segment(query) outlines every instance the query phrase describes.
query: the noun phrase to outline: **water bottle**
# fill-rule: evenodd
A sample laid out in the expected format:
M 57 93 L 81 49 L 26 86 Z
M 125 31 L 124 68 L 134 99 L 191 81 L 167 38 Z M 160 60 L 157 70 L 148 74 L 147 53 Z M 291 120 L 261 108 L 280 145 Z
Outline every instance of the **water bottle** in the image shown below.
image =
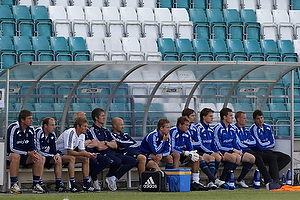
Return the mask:
M 235 186 L 234 179 L 234 174 L 232 169 L 230 172 L 228 186 L 228 190 L 234 190 Z
M 253 183 L 253 187 L 256 189 L 260 189 L 260 173 L 258 169 L 256 169 L 254 174 Z
M 286 184 L 288 185 L 292 185 L 292 178 L 291 171 L 292 170 L 288 169 L 286 177 Z
M 285 185 L 286 185 L 286 178 L 284 173 L 283 172 L 282 179 L 282 184 Z

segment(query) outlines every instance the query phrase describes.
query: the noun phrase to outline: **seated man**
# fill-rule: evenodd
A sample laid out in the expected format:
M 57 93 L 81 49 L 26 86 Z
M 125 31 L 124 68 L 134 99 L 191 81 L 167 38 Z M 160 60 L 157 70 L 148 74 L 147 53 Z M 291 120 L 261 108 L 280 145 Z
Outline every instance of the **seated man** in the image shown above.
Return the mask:
M 35 138 L 37 150 L 40 154 L 46 158 L 46 161 L 44 166 L 49 169 L 54 165 L 55 180 L 55 184 L 56 184 L 55 190 L 59 192 L 66 192 L 67 190 L 63 184 L 61 179 L 62 177 L 62 159 L 56 148 L 56 136 L 54 132 L 55 128 L 55 121 L 54 119 L 50 117 L 46 117 L 43 121 L 42 123 L 42 127 L 37 128 L 35 132 Z M 45 191 L 48 191 L 44 184 L 40 183 Z M 42 177 L 43 172 L 40 176 Z
M 81 190 L 77 186 L 75 180 L 75 163 L 82 163 L 83 183 L 83 190 L 89 192 L 94 192 L 94 188 L 90 186 L 89 179 L 89 158 L 95 159 L 97 154 L 90 153 L 85 150 L 85 134 L 87 130 L 88 126 L 88 121 L 83 118 L 78 118 L 74 124 L 74 128 L 70 128 L 65 131 L 61 134 L 57 140 L 57 148 L 62 156 L 68 155 L 68 168 L 70 176 L 71 187 L 70 192 L 78 192 Z M 65 164 L 64 161 L 63 159 L 63 164 Z
M 112 150 L 118 148 L 116 141 L 112 137 L 110 131 L 102 126 L 105 122 L 105 111 L 100 108 L 95 108 L 92 112 L 92 116 L 94 123 L 87 133 L 87 139 L 91 140 L 94 144 L 93 143 L 94 152 L 101 153 L 99 154 L 108 156 L 111 160 L 110 168 L 106 176 L 106 183 L 108 184 L 108 188 L 112 191 L 117 190 L 116 179 L 120 179 L 123 175 L 136 165 L 137 162 L 135 158 L 121 154 L 117 154 Z
M 117 117 L 116 117 L 112 119 L 112 125 L 113 129 L 111 133 L 113 138 L 117 143 L 118 148 L 114 150 L 116 153 L 134 157 L 137 161 L 137 165 L 139 176 L 139 185 L 141 185 L 141 173 L 145 171 L 147 169 L 145 168 L 160 170 L 160 169 L 156 163 L 147 155 L 142 153 L 139 149 L 137 142 L 129 135 L 127 133 L 123 133 L 124 123 L 122 119 Z
M 27 110 L 20 110 L 18 121 L 13 123 L 8 126 L 7 133 L 7 154 L 9 162 L 10 175 L 10 179 L 11 183 L 10 193 L 17 194 L 22 193 L 17 183 L 17 178 L 19 170 L 20 165 L 27 167 L 28 165 L 32 164 L 33 184 L 33 193 L 43 193 L 45 192 L 39 183 L 41 174 L 42 173 L 45 161 L 45 157 L 38 153 L 35 146 L 34 141 L 34 128 L 30 125 L 32 125 L 32 115 L 31 111 Z
M 179 166 L 179 162 L 184 163 L 188 161 L 192 161 L 192 165 L 191 169 L 192 173 L 192 180 L 191 189 L 194 190 L 207 190 L 208 188 L 201 183 L 199 181 L 200 177 L 199 168 L 200 157 L 198 153 L 194 150 L 191 141 L 191 136 L 189 131 L 188 131 L 190 124 L 189 119 L 186 117 L 182 116 L 177 119 L 177 122 L 176 127 L 171 128 L 170 132 L 171 148 L 171 154 L 173 158 L 174 168 L 178 168 Z
M 142 141 L 141 145 L 139 146 L 140 150 L 151 158 L 152 158 L 157 165 L 160 161 L 165 162 L 166 162 L 166 169 L 172 169 L 173 167 L 173 159 L 170 153 L 171 148 L 170 147 L 169 136 L 170 126 L 170 122 L 166 119 L 160 119 L 157 124 L 157 129 L 148 134 Z
M 216 145 L 222 154 L 223 156 L 223 161 L 225 162 L 224 169 L 220 178 L 220 180 L 225 181 L 232 169 L 234 171 L 240 162 L 243 162 L 243 167 L 240 175 L 237 180 L 239 185 L 243 187 L 248 187 L 243 180 L 246 175 L 252 167 L 255 161 L 255 157 L 251 154 L 246 152 L 242 152 L 238 144 L 239 140 L 235 132 L 235 128 L 230 125 L 233 121 L 233 114 L 231 108 L 222 108 L 220 114 L 221 122 L 214 127 L 214 134 Z
M 272 150 L 275 146 L 275 140 L 274 136 L 272 132 L 272 128 L 268 125 L 264 123 L 264 119 L 263 114 L 261 110 L 255 110 L 253 113 L 253 119 L 255 123 L 251 126 L 250 131 L 251 135 L 253 136 L 256 141 L 256 146 L 250 148 L 254 151 L 258 153 L 255 153 L 260 156 L 263 160 L 265 164 L 269 165 L 269 172 L 271 176 L 274 181 L 280 184 L 282 184 L 279 180 L 279 171 L 285 167 L 291 160 L 290 156 L 281 152 Z

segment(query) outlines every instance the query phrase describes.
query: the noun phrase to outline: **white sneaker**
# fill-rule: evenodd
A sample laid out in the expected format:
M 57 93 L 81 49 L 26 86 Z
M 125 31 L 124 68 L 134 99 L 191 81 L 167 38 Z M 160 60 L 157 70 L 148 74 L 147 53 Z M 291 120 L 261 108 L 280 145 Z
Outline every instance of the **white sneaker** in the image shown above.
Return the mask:
M 94 181 L 93 182 L 93 186 L 95 189 L 95 191 L 101 191 L 101 187 L 99 182 L 98 179 Z
M 248 188 L 249 186 L 244 182 L 246 181 L 242 180 L 238 182 L 237 180 L 236 184 L 239 185 L 244 188 Z
M 215 181 L 215 185 L 219 186 L 219 187 L 226 183 L 226 182 L 219 179 L 216 179 Z
M 112 191 L 115 191 L 117 189 L 116 182 L 116 177 L 114 176 L 110 177 L 106 177 L 106 183 L 108 184 L 108 188 Z
M 42 188 L 40 184 L 36 184 L 33 188 L 32 192 L 35 193 L 40 194 L 45 193 L 44 189 Z
M 208 188 L 213 190 L 217 189 L 218 186 L 213 183 L 214 182 L 209 182 L 207 186 Z
M 12 185 L 10 189 L 10 193 L 15 194 L 21 194 L 22 192 L 18 184 L 16 183 Z

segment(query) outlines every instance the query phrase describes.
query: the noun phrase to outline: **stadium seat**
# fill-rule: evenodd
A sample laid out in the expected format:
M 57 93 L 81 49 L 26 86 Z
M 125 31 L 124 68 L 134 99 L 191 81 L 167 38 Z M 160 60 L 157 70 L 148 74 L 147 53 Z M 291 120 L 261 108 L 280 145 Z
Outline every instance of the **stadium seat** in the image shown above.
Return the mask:
M 281 60 L 281 56 L 278 52 L 278 50 L 275 41 L 270 39 L 271 40 L 262 40 L 260 41 L 261 49 L 265 56 L 265 60 L 268 61 L 275 61 L 280 62 Z
M 208 0 L 208 8 L 211 9 L 216 9 L 223 10 L 223 0 Z
M 35 53 L 32 49 L 32 46 L 30 40 L 28 36 L 14 36 L 13 39 L 14 48 L 16 51 L 18 55 L 18 61 L 21 62 L 26 62 L 35 61 Z
M 300 22 L 300 10 L 289 10 L 289 15 L 290 21 L 294 26 L 294 31 L 295 39 L 298 39 L 299 38 Z
M 243 24 L 240 20 L 240 17 L 238 11 L 235 9 L 225 9 L 223 10 L 224 18 L 225 23 L 226 21 L 227 27 L 228 39 L 237 39 L 242 40 L 243 38 Z
M 90 7 L 85 7 L 85 16 L 89 23 L 90 35 L 95 37 L 105 39 L 103 38 L 107 36 L 106 22 L 103 19 L 102 12 L 100 8 L 95 6 L 88 6 Z
M 81 37 L 70 37 L 68 38 L 69 48 L 72 53 L 74 62 L 75 61 L 89 61 L 90 59 L 90 52 L 86 49 L 86 45 L 85 40 Z
M 277 25 L 274 23 L 273 18 L 273 17 L 270 10 L 264 9 L 258 9 L 256 10 L 257 22 L 259 22 L 261 25 L 261 38 L 264 39 L 271 39 L 276 41 L 277 39 Z
M 203 39 L 193 39 L 192 42 L 194 51 L 197 57 L 197 60 L 200 61 L 213 61 L 214 59 L 214 57 L 211 51 L 207 40 Z
M 55 54 L 55 60 L 58 61 L 72 61 L 72 54 L 69 48 L 67 41 L 64 37 L 50 37 L 50 42 L 51 48 L 54 52 Z
M 298 0 L 290 0 L 291 8 L 291 10 L 300 10 L 300 1 Z
M 61 6 L 65 8 L 68 6 L 71 6 L 71 2 L 68 0 L 55 0 L 55 4 L 53 5 L 57 6 Z
M 62 6 L 49 6 L 48 10 L 49 14 L 49 18 L 52 20 L 53 24 L 53 26 L 54 36 L 59 37 L 63 36 L 64 37 L 67 39 L 69 37 L 71 37 L 71 23 L 67 18 L 67 14 L 64 7 Z
M 82 111 L 80 112 L 85 112 L 90 111 L 91 108 L 90 107 L 88 103 L 71 103 L 72 109 L 74 112 L 78 112 Z
M 90 5 L 94 7 L 98 7 L 101 8 L 105 6 L 107 6 L 106 3 L 108 1 L 104 0 L 90 0 Z
M 244 51 L 243 45 L 241 41 L 242 40 L 236 39 L 227 39 L 226 42 L 229 54 L 231 55 L 231 60 L 236 61 L 247 61 L 247 55 Z
M 248 39 L 243 41 L 244 49 L 248 56 L 248 60 L 251 61 L 264 61 L 264 56 L 262 52 L 259 44 L 257 40 L 253 39 Z
M 94 61 L 105 61 L 109 60 L 108 52 L 105 49 L 104 44 L 102 38 L 94 37 L 87 37 L 86 40 L 87 49 L 90 51 L 91 55 L 91 60 Z
M 290 10 L 290 0 L 276 0 L 274 3 L 274 4 L 275 9 L 280 9 L 288 11 Z
M 155 38 L 145 37 L 147 38 L 140 38 L 141 51 L 144 52 L 146 62 L 147 61 L 161 61 L 162 59 L 162 55 L 158 50 L 157 44 Z
M 196 55 L 193 49 L 193 47 L 190 40 L 188 39 L 175 39 L 175 43 L 176 49 L 180 58 L 181 61 L 196 61 Z
M 259 40 L 260 38 L 260 25 L 261 24 L 257 23 L 256 16 L 253 10 L 249 9 L 243 9 L 241 10 L 240 11 L 240 15 L 242 23 L 243 21 L 244 27 L 244 31 L 245 39 L 254 39 Z
M 241 0 L 226 0 L 226 9 L 235 9 L 239 11 L 241 8 Z
M 230 61 L 230 54 L 228 53 L 226 45 L 224 40 L 220 39 L 210 39 L 209 42 L 211 49 L 212 52 L 214 56 L 214 60 L 217 61 Z
M 286 112 L 287 110 L 284 104 L 285 103 L 269 103 L 269 107 L 271 112 L 270 114 L 272 118 L 276 121 L 280 119 L 281 118 L 286 118 L 287 116 L 287 112 Z
M 56 89 L 55 84 L 44 83 L 40 83 L 39 86 L 38 91 L 39 95 L 41 95 L 40 99 L 39 100 L 40 103 L 53 103 L 57 102 L 57 97 L 55 96 L 56 94 Z
M 141 7 L 148 7 L 152 9 L 152 10 L 157 7 L 157 0 L 141 0 L 141 5 L 142 3 Z
M 5 36 L 9 36 L 11 37 L 16 35 L 16 23 L 13 17 L 10 9 L 8 5 L 0 5 L 0 35 Z
M 33 0 L 17 0 L 16 3 L 17 1 L 17 5 L 24 5 L 28 7 L 29 7 L 35 4 L 35 1 Z
M 163 103 L 163 110 L 161 110 L 167 112 L 165 113 L 165 117 L 170 121 L 170 125 L 172 126 L 176 125 L 177 119 L 180 115 L 182 111 L 181 109 L 181 105 L 178 103 Z
M 243 5 L 242 4 L 243 9 L 250 9 L 255 11 L 257 8 L 257 0 L 241 0 L 241 2 Z
M 67 15 L 72 25 L 72 36 L 75 37 L 81 37 L 85 38 L 89 36 L 89 31 L 90 33 L 88 21 L 85 19 L 85 15 L 83 11 L 82 7 L 78 6 L 67 6 L 66 11 L 67 9 Z
M 185 8 L 186 10 L 190 10 L 189 9 L 191 6 L 191 0 L 177 0 L 175 1 L 174 2 L 174 6 L 172 7 L 177 8 Z
M 300 58 L 300 40 L 294 40 L 293 42 L 294 48 L 294 52 L 297 53 L 298 57 L 298 61 Z
M 115 7 L 103 7 L 102 9 L 103 19 L 106 21 L 107 25 L 107 31 L 109 36 L 112 37 L 116 37 L 120 39 L 125 36 L 125 30 L 123 21 L 120 20 L 120 15 L 118 9 Z
M 211 38 L 214 39 L 221 39 L 225 40 L 227 37 L 226 27 L 226 23 L 224 22 L 223 15 L 221 11 L 222 10 L 216 9 L 208 9 L 206 10 L 207 18 L 208 22 L 210 23 L 211 33 Z
M 53 20 L 49 19 L 49 15 L 46 7 L 44 6 L 31 6 L 30 9 L 31 14 L 31 18 L 34 20 L 35 26 L 36 35 L 39 36 L 44 36 L 51 37 L 52 35 L 52 21 Z
M 153 12 L 151 8 L 149 7 L 145 7 L 141 8 L 137 8 L 137 12 L 138 18 L 142 24 L 142 29 L 143 37 L 152 37 L 156 39 L 159 37 L 159 33 L 160 33 L 159 29 L 159 25 L 157 21 L 155 21 L 155 17 Z
M 119 61 L 125 60 L 127 59 L 125 50 L 124 52 L 123 49 L 123 47 L 121 42 L 119 38 L 111 37 L 105 37 L 104 41 L 106 49 L 106 50 L 109 54 L 110 61 L 111 60 L 121 60 Z
M 34 22 L 31 18 L 31 16 L 27 6 L 23 5 L 17 6 L 13 5 L 15 6 L 12 6 L 12 10 L 13 16 L 16 21 L 17 26 L 17 30 L 18 36 L 33 36 L 34 34 Z
M 132 7 L 136 9 L 139 7 L 140 7 L 140 0 L 123 0 L 123 3 L 125 7 Z
M 15 5 L 15 0 L 1 0 L 1 5 L 7 5 L 11 7 L 13 5 Z
M 286 89 L 285 85 L 281 84 L 278 84 L 272 89 L 271 94 L 273 97 L 271 98 L 271 102 L 274 103 L 286 103 Z
M 172 38 L 172 39 L 176 38 L 177 33 L 176 28 L 176 23 L 172 20 L 172 16 L 169 9 L 167 8 L 155 8 L 154 11 L 156 21 L 159 23 L 160 27 L 160 37 L 165 38 Z
M 291 24 L 290 21 L 289 16 L 286 10 L 273 10 L 273 17 L 274 21 L 277 25 L 278 33 L 278 38 L 282 40 L 293 40 L 294 36 L 294 30 L 292 22 Z
M 202 9 L 204 10 L 207 9 L 207 0 L 192 0 L 191 3 L 191 8 Z
M 122 38 L 123 50 L 126 52 L 127 56 L 127 60 L 132 61 L 143 61 L 145 60 L 144 55 L 140 48 L 140 44 L 137 38 L 133 37 L 124 37 Z
M 241 111 L 245 112 L 248 120 L 251 121 L 249 120 L 253 118 L 252 115 L 253 110 L 252 109 L 252 105 L 248 103 L 234 103 L 234 105 L 233 103 L 234 109 L 237 113 L 237 111 Z
M 158 120 L 162 118 L 165 118 L 165 114 L 164 109 L 162 105 L 163 104 L 157 103 L 151 103 L 149 108 L 148 117 L 149 120 L 152 125 L 157 125 Z
M 142 29 L 141 22 L 138 20 L 136 11 L 135 10 L 133 7 L 121 7 L 120 9 L 120 13 L 121 21 L 122 19 L 125 26 L 125 33 L 126 37 L 133 37 L 140 38 L 142 35 Z
M 294 51 L 294 47 L 291 40 L 278 40 L 277 43 L 278 51 L 281 55 L 282 61 L 285 62 L 297 62 L 298 60 L 297 52 L 296 54 Z
M 46 7 L 47 9 L 49 6 L 53 6 L 53 1 L 51 0 L 38 0 L 37 2 L 36 0 L 36 5 L 40 6 L 41 5 Z
M 49 103 L 35 103 L 33 104 L 34 108 L 35 112 L 36 110 L 35 116 L 40 123 L 42 122 L 44 118 L 49 117 L 54 117 L 53 112 L 54 111 L 52 105 Z
M 15 111 L 16 111 L 20 112 L 23 105 L 23 103 L 16 103 L 15 106 Z M 27 103 L 25 109 L 32 111 L 34 111 L 33 104 L 31 103 Z M 35 114 L 33 114 L 34 119 L 35 118 Z
M 131 115 L 129 111 L 130 111 L 130 108 L 127 106 L 131 104 L 121 103 L 111 103 L 109 107 L 109 113 L 110 119 L 113 119 L 115 117 L 119 117 L 123 119 L 125 123 L 126 122 L 130 121 L 130 117 Z
M 107 6 L 112 7 L 117 7 L 115 8 L 120 9 L 120 7 L 124 6 L 123 5 L 123 1 L 121 0 L 107 0 Z
M 179 60 L 179 56 L 177 51 L 176 50 L 175 45 L 172 39 L 170 38 L 158 38 L 157 42 L 158 44 L 158 49 L 161 53 L 163 58 L 163 61 L 177 61 Z
M 58 123 L 59 122 L 61 121 L 61 120 L 64 107 L 64 103 L 54 103 L 53 106 L 54 113 L 54 117 Z M 73 115 L 73 113 L 69 113 L 69 117 L 72 117 Z
M 193 22 L 194 26 L 194 30 L 195 38 L 198 39 L 206 39 L 206 40 L 210 39 L 210 27 L 208 21 L 207 23 L 207 18 L 205 13 L 203 9 L 195 8 L 196 9 L 191 9 L 189 10 L 190 20 Z
M 170 11 L 172 7 L 173 9 L 173 0 L 157 0 L 159 7 L 160 8 L 168 8 Z
M 88 4 L 89 1 L 85 0 L 73 0 L 72 2 L 72 6 L 80 6 L 83 10 L 86 6 L 90 6 Z
M 32 47 L 35 52 L 37 61 L 55 61 L 55 59 L 54 52 L 50 49 L 50 45 L 48 40 L 46 36 L 35 36 L 37 37 L 32 37 Z
M 193 38 L 193 21 L 192 23 L 189 19 L 189 16 L 187 10 L 184 8 L 172 8 L 171 10 L 173 19 L 176 23 L 177 27 L 177 31 L 176 31 L 178 35 L 176 36 L 179 38 L 186 38 L 190 40 Z
M 274 0 L 260 0 L 258 3 L 258 8 L 261 9 L 265 9 L 270 10 L 270 11 L 274 9 Z
M 9 36 L 0 36 L 0 59 L 1 69 L 5 69 L 17 63 L 17 54 L 13 47 L 13 45 L 12 41 Z

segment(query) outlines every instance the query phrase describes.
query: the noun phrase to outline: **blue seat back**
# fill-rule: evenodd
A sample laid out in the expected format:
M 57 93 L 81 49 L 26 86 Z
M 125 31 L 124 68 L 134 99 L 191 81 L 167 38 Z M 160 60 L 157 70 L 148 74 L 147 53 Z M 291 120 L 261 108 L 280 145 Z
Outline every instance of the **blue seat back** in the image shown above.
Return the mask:
M 34 20 L 49 19 L 49 15 L 46 7 L 42 5 L 38 5 L 40 6 L 30 6 L 31 18 Z
M 176 3 L 177 8 L 184 8 L 188 10 L 190 7 L 190 0 L 177 0 Z
M 181 60 L 190 61 L 196 61 L 195 53 L 194 52 L 193 47 L 189 39 L 175 39 L 175 43 L 176 49 L 179 54 L 181 58 Z
M 257 21 L 255 13 L 252 9 L 241 9 L 240 12 L 240 17 L 242 22 L 247 23 L 252 22 L 256 23 Z
M 228 51 L 230 54 L 236 52 L 244 52 L 243 44 L 242 44 L 241 40 L 235 39 L 227 39 L 226 42 L 228 50 Z
M 175 45 L 172 39 L 170 38 L 158 38 L 157 42 L 158 44 L 158 49 L 162 54 L 163 56 L 163 60 L 168 60 L 177 61 L 178 59 L 179 58 L 175 56 L 178 55 L 178 54 L 176 50 Z
M 224 22 L 223 14 L 222 14 L 221 10 L 217 9 L 206 9 L 207 19 L 209 23 L 222 22 Z
M 238 22 L 242 21 L 240 19 L 239 12 L 235 9 L 225 9 L 223 10 L 224 20 L 227 23 Z
M 63 37 L 51 37 L 50 39 L 51 49 L 55 51 L 69 51 L 69 47 L 67 42 L 65 38 Z
M 192 4 L 193 6 L 191 7 L 195 8 L 199 8 L 205 10 L 207 7 L 207 0 L 192 0 Z
M 212 53 L 211 53 L 208 41 L 205 39 L 192 39 L 192 43 L 195 54 L 196 53 L 198 60 L 202 60 L 213 61 Z

